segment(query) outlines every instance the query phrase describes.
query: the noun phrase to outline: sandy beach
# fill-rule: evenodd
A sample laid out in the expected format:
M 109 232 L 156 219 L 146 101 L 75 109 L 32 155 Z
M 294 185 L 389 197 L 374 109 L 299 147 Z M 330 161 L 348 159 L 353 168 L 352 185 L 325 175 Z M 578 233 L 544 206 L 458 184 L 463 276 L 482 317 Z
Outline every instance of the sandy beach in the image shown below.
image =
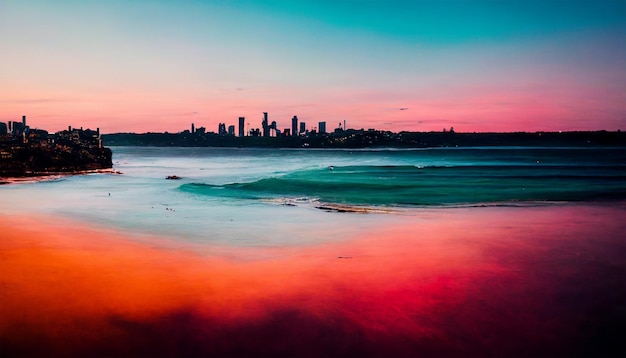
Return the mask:
M 397 222 L 364 235 L 351 236 L 310 247 L 281 247 L 253 248 L 221 246 L 201 247 L 156 237 L 146 237 L 51 216 L 4 216 L 0 244 L 0 351 L 3 356 L 230 356 L 237 355 L 300 356 L 619 356 L 625 354 L 626 290 L 622 282 L 626 274 L 626 246 L 623 202 L 610 204 L 501 208 L 465 208 L 430 210 L 399 218 Z
M 87 170 L 67 172 L 42 172 L 34 174 L 18 177 L 4 177 L 0 176 L 0 185 L 21 184 L 34 183 L 41 182 L 58 180 L 70 176 L 77 175 L 100 174 L 122 174 L 122 173 L 113 169 L 94 169 L 92 170 Z

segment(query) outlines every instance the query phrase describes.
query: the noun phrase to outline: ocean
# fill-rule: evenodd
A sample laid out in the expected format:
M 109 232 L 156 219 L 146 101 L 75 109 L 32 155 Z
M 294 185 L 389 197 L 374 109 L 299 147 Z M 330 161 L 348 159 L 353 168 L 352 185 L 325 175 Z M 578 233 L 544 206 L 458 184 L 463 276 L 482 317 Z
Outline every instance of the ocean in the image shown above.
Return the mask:
M 333 225 L 334 217 L 318 213 L 314 210 L 362 211 L 409 215 L 427 208 L 451 208 L 455 207 L 541 205 L 590 201 L 622 200 L 626 198 L 626 154 L 623 149 L 598 148 L 442 148 L 412 150 L 328 150 L 114 147 L 114 168 L 123 175 L 99 175 L 69 176 L 32 184 L 1 187 L 3 200 L 14 211 L 38 212 L 76 217 L 126 229 L 148 230 L 160 233 L 184 233 L 184 238 L 199 239 L 209 230 L 225 240 L 243 235 L 255 240 L 248 230 L 263 227 L 273 232 L 272 238 L 289 244 L 291 233 L 285 237 L 279 227 L 300 225 L 305 233 L 310 226 Z M 181 180 L 164 180 L 168 175 L 178 175 Z M 356 216 L 355 223 L 372 220 L 371 216 L 366 219 Z
M 626 158 L 625 148 L 543 148 L 505 147 L 341 150 L 230 148 L 113 147 L 114 170 L 121 174 L 95 174 L 55 177 L 40 181 L 0 185 L 0 218 L 3 222 L 1 269 L 12 274 L 0 279 L 2 302 L 11 302 L 0 310 L 0 339 L 7 353 L 18 355 L 102 355 L 233 356 L 482 356 L 623 355 L 626 312 L 625 262 Z M 77 328 L 83 324 L 103 332 L 84 334 Z M 22 313 L 40 305 L 38 315 Z M 63 282 L 65 289 L 51 286 L 52 282 Z M 175 174 L 180 180 L 166 180 Z

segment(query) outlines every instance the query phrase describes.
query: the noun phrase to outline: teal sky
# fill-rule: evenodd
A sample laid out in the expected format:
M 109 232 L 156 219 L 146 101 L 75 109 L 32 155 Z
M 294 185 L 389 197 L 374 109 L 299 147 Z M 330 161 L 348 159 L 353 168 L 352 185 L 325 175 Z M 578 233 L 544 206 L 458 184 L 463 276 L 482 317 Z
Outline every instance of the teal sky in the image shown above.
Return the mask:
M 388 36 L 402 41 L 438 44 L 447 44 L 471 41 L 499 41 L 592 29 L 614 27 L 623 29 L 626 10 L 626 1 L 540 1 L 536 0 L 518 1 L 435 1 L 403 0 L 373 1 L 303 1 L 243 1 L 242 3 L 264 12 L 278 14 L 287 18 L 314 18 L 321 22 L 343 30 L 377 34 L 381 36 Z
M 56 130 L 69 125 L 99 126 L 106 131 L 179 131 L 194 123 L 214 131 L 220 121 L 234 125 L 238 116 L 245 116 L 252 127 L 258 127 L 262 111 L 285 128 L 294 114 L 312 126 L 326 120 L 331 128 L 346 119 L 350 127 L 401 130 L 439 130 L 453 126 L 458 131 L 508 131 L 626 129 L 626 1 L 264 1 L 242 0 L 188 1 L 0 1 L 0 52 L 3 56 L 0 72 L 0 121 L 15 120 L 25 113 L 33 125 Z

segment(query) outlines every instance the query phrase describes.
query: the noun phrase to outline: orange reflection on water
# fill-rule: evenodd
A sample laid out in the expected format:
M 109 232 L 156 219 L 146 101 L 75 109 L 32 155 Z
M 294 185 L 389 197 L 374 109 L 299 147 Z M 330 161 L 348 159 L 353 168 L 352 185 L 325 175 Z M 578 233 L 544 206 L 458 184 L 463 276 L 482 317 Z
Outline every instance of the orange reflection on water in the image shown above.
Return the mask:
M 554 208 L 482 209 L 449 210 L 400 219 L 369 234 L 311 247 L 255 248 L 218 247 L 200 248 L 101 229 L 92 229 L 78 223 L 48 218 L 3 217 L 6 224 L 0 240 L 0 337 L 5 353 L 33 355 L 205 355 L 209 354 L 278 355 L 444 355 L 533 353 L 526 342 L 542 342 L 545 354 L 570 352 L 568 337 L 580 337 L 573 313 L 619 303 L 624 291 L 619 289 L 618 274 L 626 272 L 621 256 L 626 246 L 619 238 L 625 227 L 615 219 L 624 212 L 623 208 L 558 207 Z M 585 317 L 591 327 L 608 325 L 604 316 Z M 590 290 L 606 295 L 602 304 L 589 294 Z M 571 280 L 587 280 L 586 285 L 576 285 Z M 564 299 L 584 295 L 582 301 Z

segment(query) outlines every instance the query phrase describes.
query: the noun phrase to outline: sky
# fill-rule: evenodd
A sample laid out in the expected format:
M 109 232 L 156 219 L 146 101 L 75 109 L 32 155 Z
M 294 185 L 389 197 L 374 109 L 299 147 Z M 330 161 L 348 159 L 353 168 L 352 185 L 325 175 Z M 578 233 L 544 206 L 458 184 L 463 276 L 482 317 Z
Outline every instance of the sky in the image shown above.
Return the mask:
M 103 0 L 68 1 L 0 0 L 0 121 L 20 120 L 26 114 L 29 126 L 54 131 L 72 127 L 100 128 L 104 133 L 127 132 L 180 132 L 192 125 L 216 132 L 220 122 L 236 126 L 238 117 L 245 116 L 248 129 L 261 127 L 262 111 L 281 128 L 289 127 L 294 114 L 311 129 L 326 120 L 328 130 L 346 121 L 348 128 L 423 131 L 439 131 L 453 127 L 458 132 L 479 132 L 601 130 L 626 130 L 626 1 L 523 1 L 317 0 L 187 0 L 181 1 Z

